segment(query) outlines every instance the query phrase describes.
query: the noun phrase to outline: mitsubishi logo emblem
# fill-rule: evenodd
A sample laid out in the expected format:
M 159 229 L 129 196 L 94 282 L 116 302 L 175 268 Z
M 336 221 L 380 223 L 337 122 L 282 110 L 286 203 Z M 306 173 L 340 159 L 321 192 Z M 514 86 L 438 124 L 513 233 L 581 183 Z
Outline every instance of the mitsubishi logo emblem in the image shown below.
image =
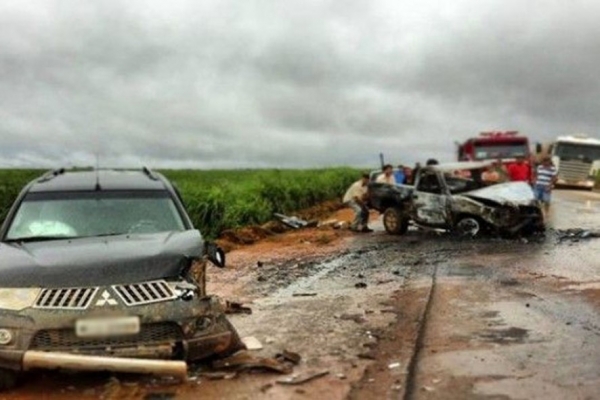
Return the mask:
M 100 299 L 98 299 L 95 305 L 98 306 L 107 306 L 105 305 L 113 306 L 118 304 L 116 300 L 113 298 L 108 290 L 104 290 L 102 294 Z

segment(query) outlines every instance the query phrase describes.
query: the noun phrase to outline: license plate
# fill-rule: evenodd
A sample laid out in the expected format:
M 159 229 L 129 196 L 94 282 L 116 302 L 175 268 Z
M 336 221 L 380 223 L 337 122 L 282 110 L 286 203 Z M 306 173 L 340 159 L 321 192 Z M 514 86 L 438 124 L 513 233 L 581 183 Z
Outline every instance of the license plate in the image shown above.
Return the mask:
M 140 322 L 139 317 L 136 316 L 132 317 L 105 318 L 89 319 L 85 319 L 77 320 L 75 326 L 76 335 L 79 337 L 104 337 L 130 335 L 136 334 L 140 332 Z

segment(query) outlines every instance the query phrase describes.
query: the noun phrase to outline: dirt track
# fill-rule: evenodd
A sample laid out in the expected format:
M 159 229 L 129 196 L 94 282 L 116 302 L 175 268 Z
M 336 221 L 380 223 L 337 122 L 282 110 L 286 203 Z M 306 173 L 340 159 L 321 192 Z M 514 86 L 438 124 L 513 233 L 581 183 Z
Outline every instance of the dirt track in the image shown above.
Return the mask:
M 242 336 L 255 336 L 265 347 L 255 354 L 270 356 L 284 349 L 301 353 L 303 360 L 293 373 L 328 372 L 325 376 L 299 386 L 287 386 L 275 382 L 283 376 L 269 373 L 243 373 L 230 380 L 209 380 L 192 373 L 185 384 L 145 377 L 119 375 L 38 373 L 28 376 L 27 384 L 0 397 L 4 399 L 83 398 L 138 399 L 202 398 L 227 399 L 385 398 L 426 399 L 540 398 L 547 399 L 592 399 L 600 397 L 600 262 L 598 258 L 600 239 L 565 238 L 551 231 L 545 239 L 525 241 L 485 240 L 460 240 L 443 235 L 413 231 L 403 237 L 388 237 L 376 223 L 377 232 L 359 237 L 332 231 L 297 232 L 234 251 L 229 256 L 230 268 L 224 271 L 211 269 L 210 289 L 228 299 L 240 301 L 252 307 L 253 314 L 230 316 Z M 552 221 L 556 229 L 600 227 L 600 194 L 575 192 L 557 192 Z

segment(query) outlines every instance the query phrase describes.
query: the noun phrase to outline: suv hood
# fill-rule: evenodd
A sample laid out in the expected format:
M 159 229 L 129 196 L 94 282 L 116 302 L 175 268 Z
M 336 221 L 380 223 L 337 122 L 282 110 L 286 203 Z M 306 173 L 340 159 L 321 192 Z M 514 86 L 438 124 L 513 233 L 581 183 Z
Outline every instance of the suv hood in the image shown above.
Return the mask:
M 500 204 L 525 205 L 530 205 L 536 200 L 532 189 L 526 182 L 509 182 L 507 183 L 497 184 L 481 189 L 460 194 L 460 195 L 476 199 L 490 200 Z
M 154 234 L 134 234 L 104 237 L 96 237 L 65 240 L 18 243 L 0 243 L 0 287 L 75 287 L 98 286 L 149 281 L 157 279 L 179 276 L 183 267 L 189 264 L 189 259 L 201 256 L 203 251 L 204 243 L 198 230 L 191 230 L 182 232 L 166 232 Z

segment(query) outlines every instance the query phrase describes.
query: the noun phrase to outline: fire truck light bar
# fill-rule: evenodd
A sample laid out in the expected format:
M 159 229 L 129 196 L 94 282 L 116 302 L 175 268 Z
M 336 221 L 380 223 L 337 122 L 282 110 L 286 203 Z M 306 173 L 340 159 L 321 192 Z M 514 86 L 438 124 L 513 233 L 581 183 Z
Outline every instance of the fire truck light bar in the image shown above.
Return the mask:
M 482 132 L 481 131 L 480 136 L 490 137 L 507 136 L 513 136 L 518 135 L 519 131 L 488 131 L 486 132 Z

